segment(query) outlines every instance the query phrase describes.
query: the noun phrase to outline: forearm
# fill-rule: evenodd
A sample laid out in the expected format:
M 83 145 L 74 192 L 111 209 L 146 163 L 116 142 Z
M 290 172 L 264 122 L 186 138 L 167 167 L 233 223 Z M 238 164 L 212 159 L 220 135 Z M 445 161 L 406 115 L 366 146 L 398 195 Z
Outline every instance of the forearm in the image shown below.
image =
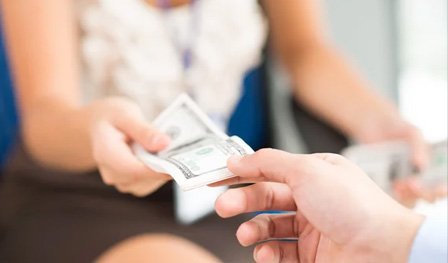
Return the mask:
M 25 146 L 32 158 L 42 165 L 54 168 L 72 171 L 84 171 L 94 169 L 96 165 L 92 156 L 90 137 L 90 130 L 94 108 L 96 107 L 75 108 L 62 105 L 55 105 L 50 103 L 35 109 L 32 113 L 25 114 L 22 120 L 22 134 L 23 142 Z
M 15 94 L 18 103 L 23 139 L 33 158 L 47 165 L 70 169 L 81 170 L 94 168 L 89 148 L 88 137 L 89 109 L 81 109 L 80 92 L 78 50 L 75 19 L 71 0 L 43 0 L 38 2 L 29 0 L 1 0 L 2 20 L 5 31 L 10 65 L 16 90 Z
M 293 55 L 284 60 L 288 70 L 293 80 L 296 98 L 302 102 L 308 109 L 343 132 L 355 139 L 366 142 L 375 141 L 385 127 L 389 130 L 393 126 L 399 127 L 403 122 L 396 108 L 388 101 L 370 89 L 368 83 L 359 77 L 358 73 L 341 57 L 329 47 L 317 44 L 302 48 Z
M 412 247 L 418 232 L 421 227 L 424 220 L 424 216 L 418 214 L 401 206 L 398 206 L 386 213 L 382 213 L 379 211 L 375 211 L 380 218 L 376 218 L 365 231 L 364 240 L 360 240 L 360 244 L 364 244 L 359 247 L 357 255 L 358 253 L 359 262 L 363 261 L 363 259 L 372 259 L 368 262 L 380 262 L 403 263 L 408 263 Z

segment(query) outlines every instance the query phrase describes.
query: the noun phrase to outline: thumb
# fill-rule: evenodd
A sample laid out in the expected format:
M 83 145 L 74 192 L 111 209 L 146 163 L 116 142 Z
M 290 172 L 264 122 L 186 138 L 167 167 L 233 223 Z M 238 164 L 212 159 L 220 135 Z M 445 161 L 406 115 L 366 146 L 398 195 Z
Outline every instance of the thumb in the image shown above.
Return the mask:
M 162 150 L 168 146 L 170 142 L 170 138 L 166 135 L 154 129 L 145 121 L 143 117 L 126 114 L 114 119 L 114 124 L 116 128 L 120 130 L 133 140 L 143 146 L 147 150 L 151 152 L 157 152 Z

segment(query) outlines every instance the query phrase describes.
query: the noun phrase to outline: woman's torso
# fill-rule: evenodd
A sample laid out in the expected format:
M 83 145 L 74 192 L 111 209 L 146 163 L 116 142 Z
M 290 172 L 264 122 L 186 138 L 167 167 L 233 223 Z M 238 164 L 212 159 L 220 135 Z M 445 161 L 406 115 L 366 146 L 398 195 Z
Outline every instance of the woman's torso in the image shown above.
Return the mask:
M 136 101 L 150 120 L 164 108 L 180 93 L 184 91 L 182 66 L 165 27 L 165 18 L 162 12 L 150 6 L 142 0 L 79 0 L 79 19 L 83 34 L 81 40 L 82 57 L 84 62 L 86 102 L 108 96 L 119 95 L 128 97 Z M 195 60 L 192 67 L 191 81 L 194 85 L 198 101 L 207 113 L 218 113 L 228 117 L 238 99 L 244 74 L 252 67 L 257 65 L 265 39 L 266 31 L 264 20 L 256 0 L 198 0 L 200 4 L 201 24 L 197 43 L 194 47 Z M 18 143 L 16 152 L 11 159 L 6 171 L 3 186 L 17 187 L 26 185 L 27 188 L 51 189 L 90 189 L 97 194 L 99 189 L 113 193 L 117 191 L 104 185 L 97 172 L 85 174 L 67 173 L 42 167 L 31 159 L 22 144 Z M 168 15 L 175 25 L 181 26 L 190 16 L 188 6 L 173 9 Z M 21 190 L 14 190 L 14 196 L 22 196 Z M 188 31 L 188 27 L 183 27 L 183 31 Z
M 227 120 L 240 96 L 242 80 L 247 71 L 254 67 L 259 63 L 266 36 L 266 24 L 261 10 L 256 0 L 196 0 L 197 8 L 190 8 L 189 4 L 173 8 L 166 12 L 149 4 L 143 0 L 79 0 L 79 21 L 82 32 L 81 43 L 81 52 L 84 65 L 86 101 L 113 95 L 126 96 L 136 101 L 143 110 L 147 118 L 151 120 L 179 94 L 189 89 L 201 107 L 209 114 L 218 115 Z M 186 71 L 182 62 L 182 51 L 189 46 L 192 51 L 192 64 Z

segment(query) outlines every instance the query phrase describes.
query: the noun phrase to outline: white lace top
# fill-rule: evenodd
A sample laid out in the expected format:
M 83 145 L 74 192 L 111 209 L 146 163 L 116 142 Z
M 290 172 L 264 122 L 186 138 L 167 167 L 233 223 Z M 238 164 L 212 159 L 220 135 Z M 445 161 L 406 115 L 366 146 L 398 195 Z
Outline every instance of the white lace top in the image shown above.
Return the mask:
M 122 95 L 137 101 L 150 121 L 173 100 L 177 95 L 185 90 L 187 85 L 192 88 L 195 98 L 202 108 L 210 114 L 217 114 L 225 118 L 229 117 L 240 95 L 242 81 L 245 73 L 260 62 L 261 51 L 266 37 L 266 24 L 257 0 L 198 0 L 197 12 L 192 12 L 188 6 L 174 8 L 167 12 L 150 6 L 143 0 L 79 0 L 79 21 L 82 32 L 81 47 L 86 79 L 86 98 L 90 100 L 110 95 Z M 194 43 L 191 47 L 193 56 L 192 65 L 186 75 L 183 69 L 182 59 L 172 38 L 177 38 L 179 43 L 184 44 L 188 40 L 192 27 L 190 21 L 193 13 L 198 21 Z

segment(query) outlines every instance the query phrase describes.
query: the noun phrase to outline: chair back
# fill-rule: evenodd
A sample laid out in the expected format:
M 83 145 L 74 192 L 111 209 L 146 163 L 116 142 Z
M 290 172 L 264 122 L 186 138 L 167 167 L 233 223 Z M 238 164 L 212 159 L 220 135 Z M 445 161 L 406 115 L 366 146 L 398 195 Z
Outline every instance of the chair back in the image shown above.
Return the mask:
M 4 39 L 1 28 L 1 21 L 0 24 L 0 177 L 1 175 L 2 166 L 6 160 L 7 156 L 13 145 L 17 133 L 18 119 L 15 104 L 13 93 L 13 89 L 11 80 L 8 68 L 7 58 L 5 50 Z

